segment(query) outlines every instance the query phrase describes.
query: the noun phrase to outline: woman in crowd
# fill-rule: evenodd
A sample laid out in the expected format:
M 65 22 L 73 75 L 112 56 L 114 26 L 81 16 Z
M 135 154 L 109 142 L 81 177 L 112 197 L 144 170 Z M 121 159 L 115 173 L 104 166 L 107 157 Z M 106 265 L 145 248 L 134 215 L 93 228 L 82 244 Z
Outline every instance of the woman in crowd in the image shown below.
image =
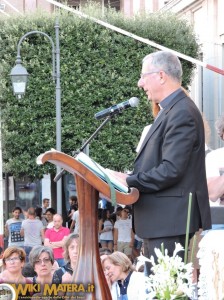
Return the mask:
M 52 270 L 54 262 L 53 252 L 51 248 L 43 246 L 34 246 L 29 255 L 29 260 L 30 264 L 33 268 L 36 274 L 37 275 L 33 277 L 33 283 L 38 283 L 42 285 L 45 284 L 52 284 L 53 273 Z
M 72 282 L 72 276 L 74 271 L 75 271 L 77 263 L 79 246 L 79 235 L 73 233 L 68 236 L 68 237 L 64 245 L 64 258 L 66 262 L 66 265 L 60 268 L 54 272 L 53 279 L 53 283 L 68 283 Z
M 74 212 L 78 210 L 78 201 L 77 196 L 73 195 L 69 197 L 69 202 L 70 206 L 68 212 L 67 211 L 67 216 L 68 228 L 70 228 L 72 223 L 72 217 Z
M 47 221 L 43 215 L 42 214 L 42 208 L 40 207 L 36 207 L 35 210 L 36 215 L 36 219 L 39 219 L 43 224 L 44 228 L 48 227 L 47 226 Z
M 25 261 L 26 255 L 24 250 L 23 249 L 16 246 L 12 246 L 7 248 L 4 252 L 3 257 L 3 264 L 4 270 L 0 275 L 0 283 L 16 283 L 14 284 L 22 283 L 20 284 L 32 283 L 32 281 L 22 275 L 22 269 L 25 263 Z
M 136 272 L 129 258 L 123 253 L 117 251 L 107 256 L 102 260 L 102 264 L 107 281 L 110 288 L 113 300 L 141 300 L 146 299 L 147 295 L 147 287 L 146 283 L 147 279 L 143 273 Z
M 107 248 L 111 251 L 113 251 L 113 228 L 114 224 L 111 218 L 110 217 L 110 211 L 106 209 L 107 210 L 103 210 L 102 214 L 102 218 L 99 221 L 99 225 L 100 243 L 102 247 L 103 248 Z

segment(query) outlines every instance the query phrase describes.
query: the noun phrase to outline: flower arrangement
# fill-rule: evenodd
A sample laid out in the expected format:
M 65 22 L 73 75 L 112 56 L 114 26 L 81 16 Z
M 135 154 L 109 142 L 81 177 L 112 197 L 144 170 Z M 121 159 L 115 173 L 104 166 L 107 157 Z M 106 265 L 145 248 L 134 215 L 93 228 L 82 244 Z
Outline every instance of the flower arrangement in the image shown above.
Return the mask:
M 193 270 L 192 263 L 185 264 L 182 260 L 183 259 L 176 254 L 180 251 L 184 250 L 180 243 L 176 243 L 174 252 L 172 257 L 168 256 L 168 251 L 166 250 L 155 248 L 155 253 L 158 259 L 158 264 L 155 263 L 154 257 L 151 257 L 149 261 L 150 261 L 152 265 L 151 271 L 154 273 L 149 276 L 148 286 L 150 291 L 150 299 L 158 299 L 162 300 L 177 299 L 187 299 L 192 296 L 193 292 L 192 277 L 192 272 Z

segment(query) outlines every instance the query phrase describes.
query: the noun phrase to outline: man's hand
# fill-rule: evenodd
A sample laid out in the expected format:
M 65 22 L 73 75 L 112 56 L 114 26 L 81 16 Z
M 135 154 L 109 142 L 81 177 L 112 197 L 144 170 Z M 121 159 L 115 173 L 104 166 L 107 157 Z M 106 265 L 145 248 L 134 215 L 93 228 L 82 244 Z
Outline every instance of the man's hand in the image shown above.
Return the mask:
M 208 191 L 209 195 L 209 199 L 214 202 L 224 194 L 224 176 L 215 176 L 217 177 L 213 177 L 207 178 Z

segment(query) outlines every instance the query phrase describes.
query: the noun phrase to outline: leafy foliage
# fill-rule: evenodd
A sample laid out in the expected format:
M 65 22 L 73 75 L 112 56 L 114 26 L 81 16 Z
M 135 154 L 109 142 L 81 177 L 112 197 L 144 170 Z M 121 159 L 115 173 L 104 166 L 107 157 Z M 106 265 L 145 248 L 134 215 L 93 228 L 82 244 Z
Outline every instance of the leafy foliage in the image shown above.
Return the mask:
M 62 151 L 68 154 L 80 148 L 81 144 L 94 132 L 101 122 L 94 119 L 94 114 L 102 109 L 135 96 L 141 99 L 138 108 L 128 110 L 114 119 L 103 128 L 96 139 L 91 143 L 90 154 L 94 159 L 106 167 L 118 170 L 131 169 L 135 154 L 135 149 L 143 127 L 152 122 L 151 108 L 146 97 L 142 91 L 137 88 L 137 83 L 141 68 L 141 60 L 147 54 L 155 50 L 147 45 L 128 37 L 108 29 L 90 20 L 80 18 L 69 13 L 60 12 L 60 47 L 61 83 L 62 95 L 61 104 L 62 126 Z M 36 165 L 36 156 L 56 146 L 55 85 L 51 78 L 52 68 L 52 48 L 48 40 L 44 36 L 36 34 L 26 38 L 21 45 L 21 52 L 22 62 L 30 74 L 28 85 L 25 97 L 19 100 L 13 96 L 9 75 L 16 59 L 16 49 L 19 39 L 26 33 L 32 30 L 38 30 L 46 33 L 55 40 L 54 24 L 56 15 L 46 15 L 40 13 L 20 18 L 0 19 L 0 77 L 0 99 L 2 123 L 3 152 L 4 170 L 13 173 L 16 177 L 27 176 L 33 179 L 40 178 L 46 172 L 55 173 L 55 168 L 49 164 L 40 167 Z M 185 21 L 177 19 L 174 15 L 160 14 L 140 15 L 133 19 L 127 19 L 110 9 L 105 12 L 104 20 L 116 26 L 190 56 L 197 57 L 199 49 L 192 29 Z M 193 68 L 191 63 L 184 62 L 183 66 L 184 72 L 183 84 L 186 88 L 189 84 Z M 99 11 L 91 5 L 86 8 L 86 12 L 94 16 L 99 16 Z

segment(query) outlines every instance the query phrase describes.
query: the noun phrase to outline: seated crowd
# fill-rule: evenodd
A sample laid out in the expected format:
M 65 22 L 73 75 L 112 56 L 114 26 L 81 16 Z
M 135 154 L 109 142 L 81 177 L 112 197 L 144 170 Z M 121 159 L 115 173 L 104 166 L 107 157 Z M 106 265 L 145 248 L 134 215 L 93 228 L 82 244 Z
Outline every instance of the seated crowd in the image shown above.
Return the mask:
M 0 274 L 0 283 L 20 283 L 25 284 L 27 283 L 44 285 L 49 284 L 73 283 L 73 274 L 76 268 L 78 258 L 79 246 L 79 234 L 73 229 L 78 227 L 78 218 L 74 219 L 72 218 L 75 212 L 70 211 L 69 216 L 71 220 L 69 228 L 62 226 L 63 221 L 62 216 L 56 213 L 53 208 L 46 208 L 44 215 L 41 208 L 29 208 L 27 212 L 24 220 L 20 220 L 21 209 L 17 207 L 13 209 L 13 218 L 6 222 L 6 232 L 9 238 L 9 245 L 4 251 L 2 257 L 2 271 Z M 132 230 L 131 214 L 130 207 L 118 207 L 116 212 L 111 214 L 109 209 L 99 209 L 99 252 L 106 280 L 111 291 L 112 299 L 120 299 L 121 295 L 129 295 L 127 299 L 143 299 L 140 295 L 145 292 L 144 283 L 144 274 L 136 272 L 133 262 L 135 257 L 139 255 L 142 244 L 140 239 L 136 240 Z M 12 225 L 21 221 L 20 231 L 18 233 Z M 140 283 L 139 288 L 133 287 L 136 281 Z M 131 298 L 130 294 L 139 295 L 137 296 Z M 16 229 L 18 231 L 18 225 Z

